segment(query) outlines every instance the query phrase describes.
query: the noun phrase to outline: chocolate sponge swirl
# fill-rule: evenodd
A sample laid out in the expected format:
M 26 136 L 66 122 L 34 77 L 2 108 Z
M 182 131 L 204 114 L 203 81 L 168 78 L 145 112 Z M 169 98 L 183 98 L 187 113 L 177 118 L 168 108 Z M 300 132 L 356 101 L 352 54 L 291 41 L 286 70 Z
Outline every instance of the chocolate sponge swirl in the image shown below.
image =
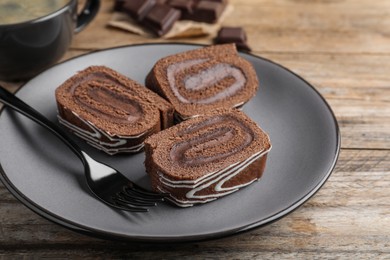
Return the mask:
M 76 135 L 85 140 L 91 145 L 110 154 L 114 154 L 122 152 L 139 152 L 143 147 L 143 141 L 152 134 L 172 125 L 173 119 L 173 110 L 170 104 L 149 90 L 132 80 L 104 66 L 92 66 L 78 73 L 63 83 L 56 91 L 56 97 L 59 115 L 58 115 L 59 121 Z
M 247 61 L 238 55 L 237 51 L 234 44 L 226 44 L 224 45 L 217 45 L 189 51 L 169 56 L 159 60 L 154 66 L 148 75 L 146 81 L 146 86 L 159 94 L 166 99 L 174 106 L 177 118 L 183 120 L 207 113 L 210 109 L 221 108 L 231 108 L 240 107 L 256 94 L 258 86 L 258 80 L 253 66 Z
M 188 120 L 148 138 L 145 142 L 145 150 L 146 156 L 145 163 L 147 171 L 151 178 L 153 189 L 157 191 L 169 193 L 172 202 L 181 207 L 186 207 L 201 203 L 205 203 L 234 192 L 260 178 L 264 170 L 267 154 L 270 150 L 271 146 L 268 135 L 243 113 L 234 109 L 214 112 Z
M 126 93 L 128 91 L 121 85 L 103 84 L 99 82 L 95 81 L 85 84 L 79 84 L 72 89 L 72 93 L 75 103 L 84 108 L 88 112 L 107 121 L 111 121 L 116 124 L 121 125 L 128 125 L 128 127 L 135 123 L 139 122 L 144 114 L 146 109 L 140 100 Z
M 245 125 L 233 117 L 226 115 L 217 115 L 208 119 L 178 133 L 178 136 L 182 137 L 183 140 L 174 144 L 170 152 L 170 159 L 174 162 L 184 167 L 195 167 L 204 164 L 210 164 L 226 158 L 235 154 L 246 148 L 252 141 L 254 137 L 254 133 Z M 230 144 L 231 148 L 222 152 L 220 148 L 225 144 Z

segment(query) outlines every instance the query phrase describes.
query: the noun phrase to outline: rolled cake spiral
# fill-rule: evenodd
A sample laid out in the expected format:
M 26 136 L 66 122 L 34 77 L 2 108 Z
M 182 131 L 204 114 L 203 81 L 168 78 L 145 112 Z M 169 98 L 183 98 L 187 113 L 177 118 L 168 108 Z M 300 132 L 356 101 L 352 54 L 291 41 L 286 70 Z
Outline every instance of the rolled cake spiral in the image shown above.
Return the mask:
M 152 186 L 155 191 L 170 193 L 169 199 L 180 207 L 187 207 L 199 203 L 205 203 L 234 192 L 260 178 L 264 170 L 267 154 L 271 148 L 270 140 L 267 134 L 242 112 L 234 109 L 227 111 L 218 111 L 191 119 L 165 130 L 146 139 L 145 144 L 146 157 L 145 162 L 146 169 L 152 180 Z
M 143 147 L 143 141 L 149 136 L 171 125 L 173 121 L 173 110 L 170 104 L 157 95 L 141 85 L 111 69 L 103 66 L 92 66 L 78 73 L 66 81 L 56 89 L 56 96 L 59 122 L 93 146 L 110 154 L 122 152 L 139 152 Z
M 207 113 L 210 109 L 221 108 L 235 108 L 240 107 L 256 94 L 258 86 L 258 80 L 253 66 L 246 60 L 238 55 L 236 48 L 234 44 L 225 44 L 223 45 L 217 45 L 189 51 L 169 56 L 159 60 L 154 66 L 148 75 L 146 81 L 146 86 L 154 91 L 169 101 L 173 106 L 178 119 L 183 120 Z

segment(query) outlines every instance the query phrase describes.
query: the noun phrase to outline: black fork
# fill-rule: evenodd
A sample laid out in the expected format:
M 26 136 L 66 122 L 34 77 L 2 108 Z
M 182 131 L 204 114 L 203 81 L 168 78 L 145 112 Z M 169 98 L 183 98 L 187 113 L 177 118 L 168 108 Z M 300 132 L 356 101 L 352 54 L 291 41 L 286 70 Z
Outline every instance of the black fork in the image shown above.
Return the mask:
M 128 179 L 117 170 L 107 165 L 93 159 L 78 146 L 74 141 L 69 138 L 63 130 L 33 108 L 17 97 L 0 86 L 0 101 L 4 104 L 39 124 L 49 130 L 69 147 L 78 157 L 82 162 L 84 167 L 84 171 L 88 185 L 92 193 L 101 201 L 111 207 L 125 211 L 138 212 L 146 212 L 150 206 L 156 206 L 158 202 L 163 201 L 167 194 L 162 194 L 149 191 L 141 187 Z

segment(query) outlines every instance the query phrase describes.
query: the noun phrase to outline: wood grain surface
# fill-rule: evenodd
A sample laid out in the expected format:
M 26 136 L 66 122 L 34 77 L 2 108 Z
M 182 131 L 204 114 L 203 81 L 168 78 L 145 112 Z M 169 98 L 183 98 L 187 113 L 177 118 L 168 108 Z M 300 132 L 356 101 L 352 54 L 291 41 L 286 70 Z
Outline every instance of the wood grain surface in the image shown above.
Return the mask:
M 152 259 L 212 259 L 216 258 L 239 259 L 390 259 L 390 0 L 230 0 L 235 9 L 222 24 L 228 26 L 242 26 L 247 31 L 250 45 L 254 54 L 270 59 L 294 71 L 314 85 L 331 106 L 339 122 L 342 137 L 341 152 L 336 168 L 328 181 L 318 193 L 300 208 L 284 218 L 268 226 L 235 236 L 212 241 L 186 244 L 166 244 L 162 245 L 136 244 L 102 240 L 73 232 L 52 223 L 35 214 L 19 202 L 0 184 L 0 258 L 81 258 L 86 259 L 129 258 Z M 168 41 L 141 37 L 120 30 L 106 27 L 112 13 L 113 0 L 104 0 L 101 9 L 96 19 L 82 32 L 75 36 L 72 46 L 63 60 L 93 51 L 111 47 L 138 43 Z M 211 44 L 213 36 L 179 40 L 183 42 Z M 16 91 L 24 82 L 0 82 L 11 91 Z

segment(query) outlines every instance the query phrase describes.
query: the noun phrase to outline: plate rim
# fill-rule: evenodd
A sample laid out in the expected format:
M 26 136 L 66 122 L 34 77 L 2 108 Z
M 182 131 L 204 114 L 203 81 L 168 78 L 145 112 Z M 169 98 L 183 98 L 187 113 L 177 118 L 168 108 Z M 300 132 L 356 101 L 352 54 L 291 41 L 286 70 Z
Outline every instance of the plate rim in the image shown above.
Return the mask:
M 185 236 L 185 239 L 181 236 L 160 236 L 156 237 L 134 236 L 115 234 L 111 232 L 107 232 L 82 225 L 66 219 L 54 213 L 49 211 L 32 201 L 21 192 L 8 178 L 0 162 L 0 180 L 11 194 L 24 205 L 38 215 L 56 224 L 78 233 L 98 238 L 131 242 L 154 243 L 179 243 L 198 242 L 219 239 L 245 233 L 270 224 L 290 214 L 304 204 L 318 192 L 327 181 L 333 172 L 337 163 L 339 157 L 341 146 L 341 136 L 338 122 L 333 110 L 327 101 L 315 87 L 305 79 L 283 65 L 271 60 L 246 51 L 239 51 L 239 52 L 270 63 L 284 70 L 300 80 L 320 98 L 326 107 L 331 116 L 334 125 L 336 137 L 336 150 L 331 164 L 328 170 L 322 179 L 311 190 L 288 207 L 264 219 L 238 228 L 215 233 L 191 236 Z M 210 44 L 188 43 L 176 42 L 164 42 L 160 43 L 146 43 L 130 44 L 101 49 L 82 54 L 60 62 L 49 67 L 26 82 L 14 93 L 16 94 L 31 81 L 53 68 L 82 57 L 97 53 L 140 46 L 181 45 L 197 47 L 201 47 L 210 46 Z M 4 111 L 7 106 L 3 105 L 0 111 L 0 118 Z

